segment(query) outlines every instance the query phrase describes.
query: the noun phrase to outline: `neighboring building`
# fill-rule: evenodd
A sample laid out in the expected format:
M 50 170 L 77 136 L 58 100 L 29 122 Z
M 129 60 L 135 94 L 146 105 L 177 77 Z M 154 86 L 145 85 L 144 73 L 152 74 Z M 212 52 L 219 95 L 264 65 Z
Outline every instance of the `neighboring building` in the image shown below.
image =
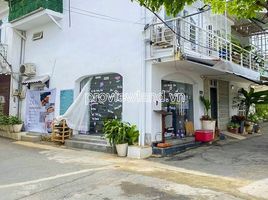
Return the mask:
M 186 96 L 186 102 L 179 109 L 174 107 L 174 115 L 166 122 L 176 130 L 180 124 L 187 120 L 193 121 L 196 129 L 200 129 L 200 118 L 203 114 L 203 108 L 198 97 L 203 94 L 211 100 L 212 106 L 211 116 L 218 120 L 219 129 L 225 129 L 230 117 L 238 112 L 233 102 L 239 88 L 248 88 L 251 84 L 259 82 L 264 69 L 264 59 L 240 47 L 250 45 L 249 37 L 243 37 L 231 27 L 236 26 L 236 21 L 221 15 L 216 15 L 208 11 L 196 15 L 188 16 L 204 6 L 201 2 L 187 8 L 175 18 L 171 19 L 165 15 L 164 9 L 158 14 L 167 21 L 165 26 L 154 16 L 136 3 L 124 0 L 113 1 L 109 0 L 89 1 L 80 0 L 72 1 L 65 0 L 51 1 L 40 0 L 35 2 L 29 1 L 9 1 L 9 10 L 7 4 L 2 0 L 0 16 L 2 20 L 1 42 L 7 45 L 7 54 L 6 59 L 12 65 L 13 78 L 10 84 L 3 86 L 1 77 L 5 76 L 5 82 L 9 82 L 10 76 L 1 75 L 0 95 L 10 93 L 10 99 L 6 96 L 6 102 L 10 102 L 7 111 L 11 114 L 19 114 L 24 120 L 26 100 L 23 93 L 28 90 L 41 90 L 45 88 L 56 88 L 56 115 L 64 113 L 61 98 L 67 90 L 70 98 L 76 97 L 88 80 L 91 80 L 90 92 L 105 92 L 134 93 L 138 91 L 146 93 L 180 92 Z M 161 117 L 155 110 L 163 109 L 154 101 L 148 102 L 119 102 L 103 104 L 95 104 L 89 108 L 90 116 L 89 124 L 91 133 L 98 134 L 102 132 L 102 121 L 111 116 L 137 125 L 142 133 L 141 144 L 148 143 L 161 139 Z M 26 63 L 35 63 L 37 72 L 33 79 L 20 78 L 18 73 L 21 65 Z M 229 39 L 234 36 L 242 45 L 233 44 Z M 177 34 L 173 33 L 166 25 L 171 26 Z M 3 66 L 7 65 L 3 59 Z M 3 44 L 2 49 L 6 48 Z

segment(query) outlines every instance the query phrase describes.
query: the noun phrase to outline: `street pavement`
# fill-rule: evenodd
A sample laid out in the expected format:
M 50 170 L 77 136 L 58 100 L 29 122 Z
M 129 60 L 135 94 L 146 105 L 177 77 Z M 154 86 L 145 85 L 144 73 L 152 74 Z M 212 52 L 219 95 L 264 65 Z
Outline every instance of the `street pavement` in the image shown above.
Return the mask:
M 268 139 L 267 134 L 241 142 L 220 146 L 199 148 L 180 155 L 166 158 L 152 158 L 148 160 L 137 160 L 117 157 L 113 155 L 77 149 L 67 149 L 61 146 L 57 146 L 24 142 L 17 142 L 0 137 L 0 200 L 7 200 L 23 199 L 35 200 L 52 200 L 63 199 L 70 200 L 74 199 L 115 200 L 136 199 L 149 200 L 153 199 L 170 200 L 177 199 L 181 200 L 204 199 L 230 200 L 235 199 L 268 199 L 268 187 L 266 179 L 268 175 L 267 159 L 268 146 Z

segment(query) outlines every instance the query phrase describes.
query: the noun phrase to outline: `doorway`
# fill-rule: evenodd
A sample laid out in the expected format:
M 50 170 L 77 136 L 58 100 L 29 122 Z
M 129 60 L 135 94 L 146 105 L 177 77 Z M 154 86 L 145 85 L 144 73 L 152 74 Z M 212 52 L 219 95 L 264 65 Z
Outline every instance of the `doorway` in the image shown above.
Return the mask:
M 3 112 L 3 114 L 8 115 L 9 115 L 9 110 L 10 94 L 10 83 L 11 79 L 10 75 L 0 75 L 0 106 L 0 112 Z
M 162 107 L 167 111 L 172 113 L 173 114 L 166 118 L 166 128 L 167 130 L 171 130 L 169 135 L 177 135 L 184 131 L 185 134 L 185 122 L 189 121 L 194 122 L 193 117 L 194 119 L 193 100 L 193 87 L 191 84 L 183 83 L 172 81 L 162 80 L 162 90 L 165 94 L 165 98 L 163 104 L 162 102 Z M 185 97 L 185 101 L 177 104 L 178 103 L 172 102 L 171 96 L 177 93 L 182 93 Z
M 211 104 L 211 118 L 215 120 L 216 120 L 216 124 L 217 124 L 218 118 L 218 81 L 216 80 L 210 80 L 210 99 L 209 97 Z
M 217 120 L 218 116 L 218 112 L 217 97 L 218 95 L 217 88 L 213 87 L 211 88 L 210 89 L 210 94 L 211 110 L 211 115 L 212 119 L 213 119 Z
M 116 119 L 121 120 L 122 118 L 123 104 L 121 100 L 117 99 L 118 95 L 122 95 L 123 89 L 123 78 L 120 74 L 116 73 L 110 73 L 108 74 L 91 76 L 81 81 L 80 86 L 81 90 L 90 79 L 90 94 L 92 94 L 96 97 L 90 102 L 88 111 L 89 113 L 89 132 L 85 133 L 79 133 L 81 134 L 90 135 L 94 135 L 103 134 L 103 130 L 104 122 L 109 119 Z M 106 97 L 103 99 L 100 97 Z

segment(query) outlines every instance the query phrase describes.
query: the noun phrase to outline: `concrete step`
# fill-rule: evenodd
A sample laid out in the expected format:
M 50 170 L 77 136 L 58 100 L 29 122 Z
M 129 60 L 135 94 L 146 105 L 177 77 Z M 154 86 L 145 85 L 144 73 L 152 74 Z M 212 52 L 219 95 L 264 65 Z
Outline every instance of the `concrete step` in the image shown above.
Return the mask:
M 106 146 L 107 142 L 106 139 L 105 139 L 101 136 L 83 135 L 76 135 L 72 137 L 72 140 L 78 141 L 82 141 L 92 143 L 101 144 L 105 144 Z
M 183 144 L 175 145 L 170 147 L 164 148 L 153 147 L 153 154 L 157 155 L 166 156 L 172 155 L 184 152 L 189 149 L 200 147 L 203 144 L 200 142 L 191 141 L 193 142 L 188 142 Z
M 41 136 L 42 134 L 43 133 L 31 132 L 27 132 L 27 135 L 34 136 Z
M 113 148 L 105 143 L 106 144 L 99 143 L 95 143 L 87 141 L 84 141 L 78 140 L 69 139 L 65 141 L 65 146 L 69 148 L 73 148 L 84 149 L 95 151 L 109 153 L 114 153 Z
M 28 135 L 28 132 L 26 135 L 22 135 L 21 138 L 22 141 L 33 142 L 40 142 L 41 140 L 41 135 Z

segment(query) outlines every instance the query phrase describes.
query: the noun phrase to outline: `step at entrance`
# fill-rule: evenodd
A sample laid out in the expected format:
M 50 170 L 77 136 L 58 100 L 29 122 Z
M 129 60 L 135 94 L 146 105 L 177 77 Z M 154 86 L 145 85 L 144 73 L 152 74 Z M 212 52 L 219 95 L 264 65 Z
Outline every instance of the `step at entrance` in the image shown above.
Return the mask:
M 108 146 L 106 139 L 102 137 L 104 136 L 94 135 L 76 135 L 71 138 L 73 139 L 69 139 L 65 141 L 65 146 L 69 148 L 74 148 L 85 149 L 95 151 L 108 153 L 112 153 L 114 152 L 112 147 L 109 144 Z
M 23 141 L 32 142 L 39 142 L 41 141 L 41 137 L 40 133 L 27 132 L 26 134 L 21 136 L 21 140 Z

